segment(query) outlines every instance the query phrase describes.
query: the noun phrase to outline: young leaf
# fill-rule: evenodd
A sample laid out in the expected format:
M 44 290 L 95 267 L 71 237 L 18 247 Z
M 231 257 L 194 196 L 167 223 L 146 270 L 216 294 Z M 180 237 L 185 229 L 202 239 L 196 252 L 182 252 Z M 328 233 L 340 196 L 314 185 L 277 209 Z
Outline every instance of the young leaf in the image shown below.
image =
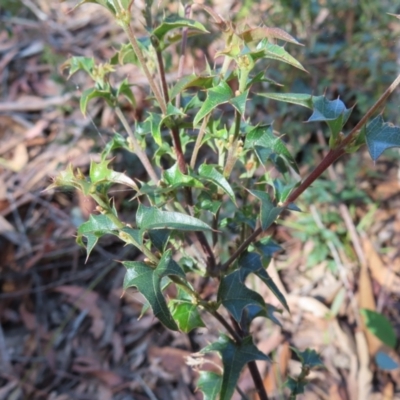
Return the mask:
M 185 292 L 180 288 L 178 288 L 178 293 L 176 299 L 170 301 L 169 305 L 172 315 L 178 326 L 181 331 L 187 333 L 196 328 L 205 326 L 201 318 L 198 305 L 193 303 L 192 298 Z
M 227 103 L 234 96 L 230 87 L 225 81 L 221 81 L 216 87 L 212 88 L 207 91 L 207 97 L 198 113 L 196 115 L 194 119 L 193 124 L 195 126 L 207 115 L 218 106 L 222 104 Z
M 185 28 L 195 29 L 204 33 L 209 33 L 206 29 L 200 22 L 190 19 L 181 17 L 178 15 L 171 15 L 166 18 L 153 30 L 152 34 L 156 36 L 159 41 L 162 41 L 165 35 L 172 30 L 180 28 Z
M 397 340 L 397 335 L 390 322 L 385 316 L 380 313 L 371 310 L 365 309 L 361 309 L 361 314 L 363 317 L 366 328 L 382 342 L 391 348 L 395 348 Z
M 97 164 L 93 161 L 91 162 L 89 175 L 92 183 L 94 184 L 105 183 L 116 183 L 125 185 L 131 187 L 136 190 L 139 190 L 135 182 L 130 178 L 124 174 L 119 172 L 114 171 L 108 168 L 108 164 L 109 164 L 111 160 L 103 160 Z
M 259 255 L 255 253 L 247 253 L 239 259 L 239 265 L 240 269 L 238 271 L 246 277 L 249 273 L 253 273 L 260 278 L 277 298 L 286 310 L 289 311 L 289 308 L 285 298 L 271 278 L 263 266 L 261 259 Z
M 235 194 L 232 189 L 230 185 L 223 175 L 219 172 L 212 166 L 207 164 L 202 164 L 199 169 L 200 176 L 207 180 L 212 182 L 222 189 L 226 193 L 227 193 L 231 200 L 236 206 L 236 201 Z
M 275 28 L 265 27 L 256 27 L 258 28 L 249 29 L 240 33 L 239 36 L 247 43 L 261 40 L 265 38 L 269 38 L 278 39 L 295 44 L 302 46 L 298 41 L 285 31 L 279 28 L 273 27 Z
M 222 383 L 222 376 L 213 372 L 207 371 L 200 371 L 199 378 L 197 382 L 197 386 L 199 390 L 203 393 L 203 400 L 218 400 L 221 389 Z
M 203 89 L 207 89 L 212 87 L 213 79 L 214 81 L 214 76 L 199 76 L 195 74 L 191 74 L 183 77 L 177 82 L 170 92 L 170 99 L 172 100 L 180 93 L 184 90 L 190 87 L 199 87 Z
M 118 227 L 105 215 L 95 215 L 91 214 L 88 221 L 80 225 L 78 229 L 77 243 L 81 245 L 85 246 L 87 250 L 87 255 L 86 262 L 91 252 L 98 241 L 101 237 L 107 234 L 117 234 Z M 83 235 L 87 240 L 86 246 L 84 244 L 82 240 Z
M 265 310 L 265 302 L 261 295 L 254 291 L 247 288 L 244 283 L 247 276 L 251 271 L 244 274 L 239 270 L 237 270 L 222 278 L 218 292 L 218 299 L 222 304 L 231 314 L 237 322 L 240 322 L 242 315 L 244 309 L 250 305 L 256 305 Z
M 248 93 L 249 95 L 249 90 L 246 90 L 238 96 L 233 97 L 230 101 L 229 103 L 242 115 L 244 115 L 247 101 Z
M 248 362 L 257 360 L 270 361 L 270 358 L 258 350 L 254 344 L 251 336 L 244 338 L 240 344 L 234 343 L 231 339 L 224 335 L 221 335 L 217 342 L 212 343 L 200 352 L 205 353 L 216 351 L 221 354 L 223 366 L 223 372 L 220 396 L 220 400 L 230 400 L 233 394 L 242 369 Z
M 110 107 L 114 107 L 115 105 L 115 99 L 109 91 L 105 90 L 100 90 L 93 88 L 91 88 L 84 91 L 83 92 L 80 99 L 80 109 L 83 115 L 86 116 L 86 113 L 88 102 L 94 98 L 100 97 L 105 99 L 107 103 Z
M 123 285 L 124 289 L 135 286 L 150 304 L 154 314 L 166 327 L 172 330 L 178 330 L 178 326 L 173 319 L 161 290 L 161 281 L 163 277 L 170 275 L 178 276 L 186 281 L 186 276 L 180 267 L 171 257 L 171 251 L 167 250 L 156 268 L 150 266 L 143 262 L 133 261 L 122 262 L 127 269 Z
M 180 213 L 176 212 L 162 211 L 155 207 L 147 207 L 140 204 L 137 211 L 136 217 L 136 221 L 141 230 L 162 229 L 173 229 L 183 231 L 211 231 L 212 229 L 204 222 L 196 218 Z
M 198 180 L 188 175 L 184 175 L 180 170 L 176 162 L 171 168 L 164 171 L 163 177 L 164 181 L 168 184 L 168 187 L 172 189 L 179 188 L 183 186 L 200 188 L 204 187 L 202 183 Z
M 366 129 L 365 137 L 367 145 L 371 157 L 375 162 L 379 157 L 386 149 L 394 147 L 400 147 L 400 127 L 389 124 L 384 122 L 382 117 L 383 116 L 379 115 L 367 124 Z
M 265 38 L 257 46 L 255 51 L 251 51 L 254 61 L 258 58 L 264 58 L 277 60 L 291 65 L 303 71 L 307 72 L 300 62 L 298 61 L 292 56 L 281 46 L 269 43 Z
M 101 158 L 103 162 L 104 161 L 112 151 L 117 150 L 115 149 L 123 148 L 129 151 L 131 151 L 129 147 L 128 143 L 125 137 L 118 133 L 115 133 L 112 139 L 108 142 L 104 148 L 104 149 L 101 154 Z

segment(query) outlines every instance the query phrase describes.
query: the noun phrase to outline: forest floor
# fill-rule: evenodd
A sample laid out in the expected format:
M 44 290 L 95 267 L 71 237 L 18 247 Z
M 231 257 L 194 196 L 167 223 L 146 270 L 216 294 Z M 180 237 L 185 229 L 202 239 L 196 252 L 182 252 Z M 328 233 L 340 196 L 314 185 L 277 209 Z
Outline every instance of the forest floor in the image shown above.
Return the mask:
M 91 83 L 80 74 L 67 82 L 59 68 L 69 55 L 93 56 L 104 61 L 112 54 L 111 42 L 118 43 L 122 33 L 116 29 L 108 16 L 93 5 L 85 5 L 85 12 L 68 13 L 72 2 L 64 3 L 26 0 L 27 12 L 4 21 L 8 30 L 0 30 L 0 70 L 1 84 L 0 119 L 0 400 L 37 399 L 62 400 L 145 400 L 202 399 L 201 393 L 195 393 L 196 368 L 188 365 L 196 361 L 196 352 L 212 338 L 208 330 L 199 329 L 189 335 L 166 331 L 149 312 L 139 319 L 142 301 L 133 290 L 123 294 L 122 285 L 125 269 L 117 260 L 136 258 L 135 250 L 125 248 L 114 238 L 102 240 L 86 263 L 85 251 L 75 243 L 76 228 L 93 212 L 94 205 L 90 200 L 74 192 L 44 190 L 55 176 L 70 163 L 86 172 L 91 159 L 97 159 L 103 140 L 109 138 L 118 127 L 111 110 L 101 101 L 91 102 L 87 118 L 79 111 L 79 94 Z M 400 400 L 400 367 L 387 373 L 376 366 L 375 354 L 386 354 L 398 363 L 400 357 L 364 329 L 359 310 L 365 308 L 380 311 L 389 318 L 398 336 L 400 332 L 400 179 L 398 159 L 384 159 L 375 165 L 362 155 L 367 167 L 357 177 L 356 183 L 364 192 L 368 200 L 356 207 L 343 203 L 304 204 L 304 215 L 291 215 L 275 228 L 275 239 L 284 246 L 271 263 L 269 272 L 287 298 L 292 314 L 278 315 L 282 327 L 256 320 L 253 331 L 260 349 L 273 358 L 274 364 L 259 363 L 270 399 L 285 399 L 283 384 L 288 374 L 297 375 L 301 365 L 290 349 L 311 347 L 321 353 L 325 367 L 310 374 L 310 383 L 301 399 L 360 400 Z M 248 372 L 243 372 L 238 385 L 252 400 L 256 399 Z M 270 304 L 277 302 L 265 287 L 255 280 L 252 285 Z M 340 181 L 345 170 L 344 162 L 339 162 L 329 173 L 331 178 Z M 328 248 L 326 258 L 310 263 L 319 245 Z M 129 117 L 140 117 L 140 101 L 145 101 L 144 91 L 137 87 L 138 110 Z M 116 192 L 115 201 L 120 204 L 130 198 L 130 193 Z M 300 227 L 312 223 L 319 228 L 319 233 L 303 232 Z M 340 218 L 326 223 L 324 215 L 333 209 Z M 140 84 L 144 81 L 137 71 L 123 71 Z M 346 236 L 344 244 L 339 244 L 327 231 Z M 206 320 L 207 328 L 221 329 L 212 321 Z M 137 167 L 136 177 L 145 174 Z M 297 226 L 300 235 L 292 234 Z M 374 175 L 365 171 L 374 168 Z M 309 167 L 301 171 L 304 177 Z

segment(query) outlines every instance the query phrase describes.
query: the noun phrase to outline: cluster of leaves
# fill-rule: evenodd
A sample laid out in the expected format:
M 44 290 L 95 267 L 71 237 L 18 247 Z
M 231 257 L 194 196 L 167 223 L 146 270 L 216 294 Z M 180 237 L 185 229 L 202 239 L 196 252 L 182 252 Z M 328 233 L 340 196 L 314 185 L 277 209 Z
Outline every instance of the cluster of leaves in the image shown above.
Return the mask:
M 168 48 L 188 36 L 207 32 L 206 28 L 198 22 L 179 15 L 168 16 L 154 27 L 151 16 L 151 0 L 147 0 L 144 15 L 149 36 L 137 41 L 130 26 L 132 0 L 83 0 L 78 5 L 89 2 L 100 4 L 110 11 L 129 38 L 106 64 L 99 65 L 91 58 L 73 57 L 65 64 L 71 74 L 83 70 L 94 80 L 94 86 L 83 93 L 80 104 L 82 112 L 86 113 L 88 102 L 95 97 L 103 98 L 116 112 L 129 137 L 118 134 L 106 145 L 99 163 L 92 162 L 88 177 L 71 166 L 57 177 L 51 187 L 72 187 L 95 199 L 98 212 L 79 227 L 77 241 L 87 248 L 87 256 L 102 236 L 111 234 L 140 250 L 146 257 L 144 261 L 125 261 L 126 272 L 124 288 L 136 287 L 146 300 L 143 311 L 151 308 L 155 316 L 169 329 L 187 332 L 203 326 L 202 313 L 208 312 L 222 323 L 229 334 L 221 337 L 201 351 L 220 353 L 223 366 L 222 374 L 201 373 L 199 387 L 207 399 L 230 400 L 243 367 L 257 360 L 270 360 L 257 349 L 249 332 L 252 321 L 257 317 L 267 318 L 279 324 L 273 313 L 283 311 L 265 303 L 261 295 L 245 285 L 249 275 L 256 275 L 279 300 L 283 309 L 289 310 L 286 300 L 266 271 L 272 256 L 280 247 L 269 237 L 258 239 L 259 233 L 267 230 L 280 216 L 284 210 L 298 210 L 293 201 L 293 193 L 299 185 L 297 164 L 285 143 L 271 125 L 254 124 L 246 118 L 246 106 L 254 85 L 260 82 L 275 83 L 254 67 L 261 61 L 276 60 L 304 71 L 303 66 L 278 41 L 299 45 L 297 40 L 279 28 L 259 27 L 252 29 L 238 26 L 226 21 L 204 5 L 203 10 L 211 15 L 224 40 L 225 46 L 217 55 L 223 57 L 222 67 L 208 68 L 202 73 L 181 77 L 169 88 L 165 79 L 163 60 Z M 322 96 L 252 92 L 270 99 L 297 104 L 313 110 L 308 122 L 323 121 L 330 127 L 330 151 L 354 151 L 366 142 L 374 160 L 387 148 L 400 145 L 400 129 L 384 123 L 381 116 L 374 119 L 355 137 L 345 136 L 342 131 L 352 111 L 339 99 L 331 101 Z M 127 80 L 112 86 L 109 77 L 119 64 L 137 64 L 147 76 L 154 96 L 154 107 L 148 110 L 147 118 L 131 129 L 119 107 L 122 96 L 135 106 L 131 84 Z M 120 147 L 136 154 L 148 173 L 148 181 L 133 180 L 125 174 L 110 169 L 108 155 Z M 120 219 L 110 194 L 110 187 L 115 184 L 129 186 L 139 203 L 134 219 L 126 222 Z M 298 379 L 289 379 L 288 384 L 294 396 L 303 390 L 309 370 L 321 364 L 316 352 L 308 351 L 297 353 L 303 364 L 303 371 Z M 213 298 L 205 300 L 191 282 L 190 276 L 194 273 L 218 281 L 218 290 Z M 230 124 L 224 123 L 221 106 L 230 106 L 235 116 Z M 176 298 L 168 299 L 163 292 L 170 284 L 176 287 Z M 166 154 L 174 162 L 160 173 L 161 158 Z M 281 174 L 281 178 L 272 178 L 269 169 L 275 167 Z M 207 161 L 200 162 L 199 152 L 207 153 Z M 221 316 L 220 309 L 230 315 L 230 322 Z M 196 255 L 188 251 L 188 244 L 197 248 Z M 157 68 L 160 80 L 152 78 Z M 222 249 L 234 249 L 226 255 Z

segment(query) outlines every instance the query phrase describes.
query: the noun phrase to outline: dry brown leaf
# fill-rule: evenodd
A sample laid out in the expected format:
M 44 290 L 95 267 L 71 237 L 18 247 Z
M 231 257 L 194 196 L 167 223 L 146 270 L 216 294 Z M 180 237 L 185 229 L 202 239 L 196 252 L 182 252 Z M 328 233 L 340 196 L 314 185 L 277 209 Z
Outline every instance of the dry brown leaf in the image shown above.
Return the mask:
M 400 277 L 396 274 L 390 269 L 384 265 L 379 255 L 375 249 L 372 243 L 368 237 L 363 237 L 363 246 L 365 254 L 371 273 L 371 275 L 380 285 L 385 287 L 387 291 L 395 293 L 400 293 Z
M 368 353 L 369 349 L 367 341 L 363 332 L 358 330 L 355 335 L 359 364 L 358 377 L 357 376 L 358 388 L 358 400 L 368 400 L 369 396 L 371 392 L 372 382 L 372 374 L 369 368 L 369 357 Z
M 394 396 L 394 387 L 393 382 L 389 381 L 385 386 L 382 393 L 382 400 L 393 400 Z

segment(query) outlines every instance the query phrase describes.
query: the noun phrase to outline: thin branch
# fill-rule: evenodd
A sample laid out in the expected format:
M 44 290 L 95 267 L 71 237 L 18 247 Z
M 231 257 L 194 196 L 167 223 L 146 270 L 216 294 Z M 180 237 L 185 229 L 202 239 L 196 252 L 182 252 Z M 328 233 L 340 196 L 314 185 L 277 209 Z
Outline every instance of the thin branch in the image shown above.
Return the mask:
M 202 141 L 205 134 L 206 129 L 207 125 L 210 115 L 207 115 L 203 120 L 203 121 L 198 134 L 196 140 L 192 153 L 192 155 L 190 163 L 190 166 L 193 170 L 195 167 L 197 158 L 199 150 L 201 146 Z
M 134 33 L 132 27 L 129 25 L 125 27 L 125 31 L 131 43 L 136 56 L 137 56 L 140 64 L 145 74 L 150 86 L 159 105 L 163 114 L 166 114 L 167 106 L 166 108 L 166 103 L 163 98 L 158 87 L 155 82 L 147 66 L 145 59 L 137 41 Z
M 115 110 L 118 117 L 128 134 L 131 140 L 134 147 L 135 152 L 141 162 L 147 173 L 152 181 L 156 184 L 159 180 L 158 176 L 148 158 L 146 152 L 142 149 L 133 132 L 129 124 L 124 115 L 118 106 Z
M 188 31 L 188 27 L 184 27 L 182 31 L 182 38 L 181 43 L 180 56 L 178 68 L 177 79 L 179 80 L 183 75 L 184 62 L 185 60 L 187 43 Z M 186 18 L 190 18 L 192 13 L 192 6 L 188 4 L 188 5 L 185 6 L 185 16 Z M 176 97 L 175 104 L 176 108 L 180 108 L 181 97 L 181 93 L 178 93 Z

